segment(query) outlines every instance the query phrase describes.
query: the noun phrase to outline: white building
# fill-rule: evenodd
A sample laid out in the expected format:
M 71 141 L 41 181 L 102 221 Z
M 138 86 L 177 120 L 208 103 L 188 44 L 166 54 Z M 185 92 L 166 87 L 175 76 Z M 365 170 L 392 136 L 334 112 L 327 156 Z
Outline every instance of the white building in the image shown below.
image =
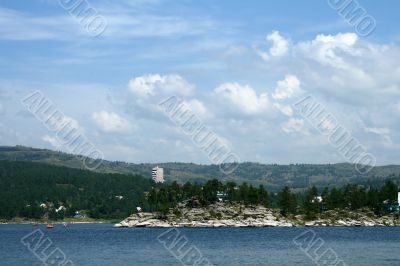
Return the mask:
M 55 209 L 56 214 L 57 213 L 61 211 L 66 211 L 66 208 L 65 207 L 61 205 L 59 208 Z
M 400 192 L 398 192 L 398 204 L 400 207 Z
M 314 202 L 321 203 L 323 200 L 322 196 L 315 196 L 314 199 L 313 198 L 311 202 L 314 203 Z
M 163 183 L 164 181 L 163 170 L 164 169 L 157 166 L 152 169 L 152 176 L 153 180 L 157 183 Z

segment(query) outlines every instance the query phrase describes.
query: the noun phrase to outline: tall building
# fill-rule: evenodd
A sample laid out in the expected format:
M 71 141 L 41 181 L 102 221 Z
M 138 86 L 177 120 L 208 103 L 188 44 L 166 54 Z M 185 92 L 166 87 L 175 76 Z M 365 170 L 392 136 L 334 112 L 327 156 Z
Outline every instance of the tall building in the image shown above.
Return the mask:
M 152 176 L 153 180 L 157 183 L 162 183 L 164 182 L 163 169 L 163 168 L 157 166 L 152 169 Z
M 400 192 L 398 192 L 398 204 L 400 207 Z

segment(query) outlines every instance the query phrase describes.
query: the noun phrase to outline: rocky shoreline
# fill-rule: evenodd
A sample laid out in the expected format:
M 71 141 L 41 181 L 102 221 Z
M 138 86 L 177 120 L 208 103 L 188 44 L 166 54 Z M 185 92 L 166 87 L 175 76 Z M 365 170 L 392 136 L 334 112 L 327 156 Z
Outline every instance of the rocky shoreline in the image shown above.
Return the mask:
M 280 214 L 279 210 L 266 208 L 262 206 L 249 207 L 239 204 L 229 204 L 217 203 L 207 207 L 197 208 L 178 207 L 174 209 L 170 209 L 166 216 L 156 212 L 152 213 L 141 212 L 133 214 L 122 221 L 114 225 L 116 227 L 153 227 L 157 228 L 182 227 L 249 227 L 290 227 L 313 226 L 339 226 L 343 227 L 350 226 L 400 226 L 400 219 L 394 214 L 383 216 L 375 216 L 372 211 L 364 210 L 353 211 L 345 210 L 337 210 L 327 211 L 321 214 L 315 220 L 306 220 L 304 215 L 300 215 L 285 217 Z

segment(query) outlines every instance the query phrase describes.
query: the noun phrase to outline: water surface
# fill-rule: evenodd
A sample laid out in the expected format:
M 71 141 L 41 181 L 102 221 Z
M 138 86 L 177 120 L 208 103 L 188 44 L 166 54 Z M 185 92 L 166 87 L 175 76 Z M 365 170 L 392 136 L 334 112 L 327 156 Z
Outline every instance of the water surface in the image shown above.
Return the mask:
M 76 265 L 183 265 L 180 261 L 174 257 L 173 252 L 167 249 L 158 241 L 157 237 L 169 229 L 137 228 L 114 228 L 109 224 L 72 224 L 65 228 L 61 225 L 56 225 L 55 229 L 46 229 L 44 225 L 35 226 L 29 225 L 0 225 L 0 265 L 45 265 L 20 241 L 24 236 L 35 230 L 39 229 L 53 242 L 47 251 L 51 251 L 58 247 Z M 204 258 L 208 259 L 213 265 L 316 265 L 309 256 L 293 243 L 293 239 L 310 228 L 179 228 L 177 232 L 189 240 L 185 248 L 196 247 Z M 319 253 L 330 248 L 348 265 L 400 265 L 400 228 L 379 227 L 369 228 L 311 228 L 316 234 L 316 238 L 320 238 L 324 243 Z

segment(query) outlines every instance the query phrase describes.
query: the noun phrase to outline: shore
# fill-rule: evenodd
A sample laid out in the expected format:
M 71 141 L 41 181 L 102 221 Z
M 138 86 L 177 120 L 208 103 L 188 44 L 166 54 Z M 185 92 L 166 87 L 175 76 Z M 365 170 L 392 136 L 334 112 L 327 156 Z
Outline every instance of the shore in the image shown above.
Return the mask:
M 206 207 L 198 208 L 190 208 L 182 207 L 169 210 L 168 214 L 163 216 L 158 213 L 150 213 L 142 212 L 133 214 L 122 221 L 114 225 L 116 227 L 159 227 L 163 228 L 176 227 L 274 227 L 291 227 L 314 226 L 339 226 L 343 227 L 350 226 L 400 226 L 400 219 L 393 214 L 382 216 L 376 216 L 373 212 L 366 210 L 351 211 L 347 210 L 337 210 L 327 211 L 321 214 L 315 219 L 311 220 L 307 220 L 304 215 L 294 215 L 285 217 L 280 214 L 279 210 L 266 208 L 262 206 L 249 207 L 239 204 L 227 204 L 217 203 Z
M 70 224 L 96 224 L 109 223 L 113 224 L 117 221 L 115 219 L 111 220 L 97 219 L 86 218 L 82 219 L 68 218 L 60 220 L 52 221 L 54 220 L 47 220 L 43 219 L 39 220 L 34 220 L 19 218 L 15 218 L 11 220 L 4 220 L 0 221 L 0 224 L 61 224 L 65 223 Z

